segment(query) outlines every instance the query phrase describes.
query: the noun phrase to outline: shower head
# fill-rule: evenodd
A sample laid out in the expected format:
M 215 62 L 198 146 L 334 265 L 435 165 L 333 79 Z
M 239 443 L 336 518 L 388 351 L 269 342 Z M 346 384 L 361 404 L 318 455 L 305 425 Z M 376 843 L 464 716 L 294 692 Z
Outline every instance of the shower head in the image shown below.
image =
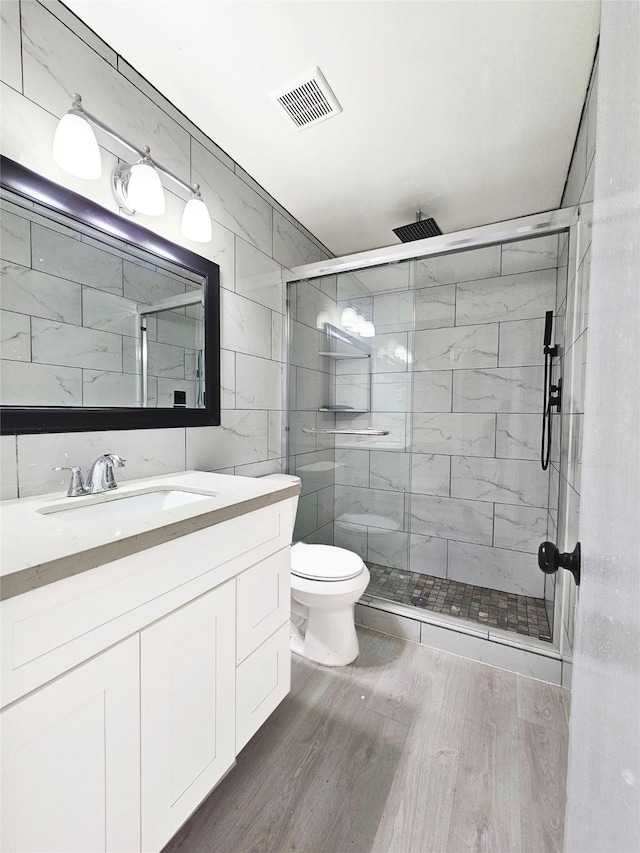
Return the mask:
M 443 234 L 442 233 L 434 218 L 421 219 L 421 211 L 416 212 L 416 222 L 393 229 L 393 233 L 403 242 L 408 242 L 436 236 Z

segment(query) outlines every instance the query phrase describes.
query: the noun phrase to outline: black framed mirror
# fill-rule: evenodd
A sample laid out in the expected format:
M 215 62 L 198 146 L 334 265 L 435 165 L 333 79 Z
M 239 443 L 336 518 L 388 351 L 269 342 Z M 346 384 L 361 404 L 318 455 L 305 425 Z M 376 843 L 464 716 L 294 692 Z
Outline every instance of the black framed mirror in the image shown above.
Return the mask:
M 2 361 L 0 365 L 0 427 L 2 434 L 90 431 L 220 425 L 220 322 L 218 265 L 75 193 L 44 178 L 6 157 L 0 157 L 0 182 L 2 190 L 2 276 L 0 280 L 0 306 L 2 310 Z

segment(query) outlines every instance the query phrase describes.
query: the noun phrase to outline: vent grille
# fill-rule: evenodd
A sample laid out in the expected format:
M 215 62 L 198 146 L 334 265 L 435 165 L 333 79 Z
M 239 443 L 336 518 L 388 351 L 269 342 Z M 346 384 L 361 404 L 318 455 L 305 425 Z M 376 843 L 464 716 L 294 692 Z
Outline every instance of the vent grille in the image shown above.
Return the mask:
M 271 92 L 270 96 L 293 123 L 297 130 L 319 123 L 339 113 L 343 110 L 320 70 L 316 67 L 300 77 L 287 86 Z

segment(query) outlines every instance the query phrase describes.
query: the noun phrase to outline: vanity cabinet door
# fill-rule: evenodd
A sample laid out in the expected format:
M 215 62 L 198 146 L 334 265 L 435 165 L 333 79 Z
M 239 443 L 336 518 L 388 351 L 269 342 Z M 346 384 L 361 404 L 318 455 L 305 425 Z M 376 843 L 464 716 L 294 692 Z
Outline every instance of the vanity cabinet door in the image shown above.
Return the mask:
M 236 663 L 240 664 L 244 660 L 282 625 L 290 620 L 290 548 L 285 548 L 241 573 L 237 578 L 237 614 Z
M 6 853 L 74 853 L 90 853 L 107 850 L 129 853 L 140 849 L 139 682 L 139 640 L 135 635 L 7 708 L 0 717 L 2 753 L 2 850 Z
M 237 669 L 236 678 L 236 697 L 237 709 L 236 732 L 236 746 L 238 752 L 245 746 L 289 692 L 291 683 L 290 627 L 288 622 L 283 625 L 241 664 Z
M 165 617 L 141 632 L 141 689 L 142 851 L 159 851 L 235 762 L 235 580 L 231 580 Z

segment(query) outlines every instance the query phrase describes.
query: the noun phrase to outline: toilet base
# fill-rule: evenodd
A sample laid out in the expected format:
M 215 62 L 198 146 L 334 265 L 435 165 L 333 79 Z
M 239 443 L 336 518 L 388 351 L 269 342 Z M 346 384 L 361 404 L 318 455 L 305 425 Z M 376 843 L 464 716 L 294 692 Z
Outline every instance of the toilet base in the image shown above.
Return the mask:
M 316 609 L 309 609 L 304 637 L 297 624 L 292 623 L 291 640 L 291 652 L 325 666 L 344 666 L 353 662 L 359 655 L 359 645 L 354 622 L 354 604 L 337 609 L 328 610 Z

